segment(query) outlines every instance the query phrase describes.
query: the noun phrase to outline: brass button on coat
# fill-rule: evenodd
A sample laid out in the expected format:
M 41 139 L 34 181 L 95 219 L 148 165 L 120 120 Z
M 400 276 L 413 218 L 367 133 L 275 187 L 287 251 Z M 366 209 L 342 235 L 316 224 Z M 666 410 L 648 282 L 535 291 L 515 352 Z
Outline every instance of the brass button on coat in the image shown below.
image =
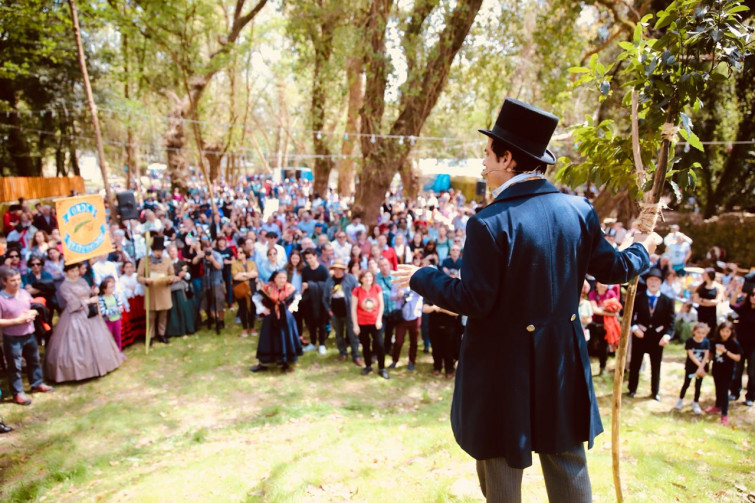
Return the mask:
M 572 321 L 574 321 L 576 319 L 576 315 L 574 314 L 573 314 L 570 319 Z
M 527 326 L 526 329 L 529 332 L 534 332 L 535 330 L 535 326 L 531 324 Z

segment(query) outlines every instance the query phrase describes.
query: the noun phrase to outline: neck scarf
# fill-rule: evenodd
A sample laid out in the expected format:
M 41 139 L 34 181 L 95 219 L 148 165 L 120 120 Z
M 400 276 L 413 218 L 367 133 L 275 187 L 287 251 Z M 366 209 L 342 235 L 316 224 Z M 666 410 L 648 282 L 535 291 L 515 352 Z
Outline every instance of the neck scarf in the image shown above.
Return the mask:
M 295 288 L 292 284 L 287 282 L 281 290 L 273 282 L 264 284 L 261 289 L 268 298 L 274 302 L 274 306 L 276 318 L 280 319 L 280 305 L 283 304 L 283 300 L 295 292 Z

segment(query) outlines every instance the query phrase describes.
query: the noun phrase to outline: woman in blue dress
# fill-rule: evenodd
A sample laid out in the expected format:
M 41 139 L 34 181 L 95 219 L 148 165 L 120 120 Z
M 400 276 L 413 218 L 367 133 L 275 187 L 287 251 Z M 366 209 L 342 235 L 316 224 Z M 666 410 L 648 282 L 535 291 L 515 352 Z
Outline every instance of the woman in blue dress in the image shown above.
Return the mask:
M 298 309 L 298 297 L 294 286 L 289 281 L 285 269 L 273 272 L 269 282 L 259 287 L 258 311 L 264 315 L 256 355 L 259 363 L 251 368 L 252 373 L 268 370 L 268 364 L 277 363 L 283 371 L 289 370 L 291 366 L 302 354 L 302 348 L 296 323 L 292 311 Z

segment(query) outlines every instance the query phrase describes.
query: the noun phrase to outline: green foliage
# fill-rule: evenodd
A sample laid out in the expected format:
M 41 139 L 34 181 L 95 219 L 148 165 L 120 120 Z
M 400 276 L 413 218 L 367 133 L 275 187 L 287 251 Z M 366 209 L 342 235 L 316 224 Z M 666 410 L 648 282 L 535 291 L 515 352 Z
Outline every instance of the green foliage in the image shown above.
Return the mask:
M 614 92 L 613 75 L 616 70 L 627 80 L 622 84 L 623 106 L 630 107 L 632 93 L 637 93 L 640 145 L 643 166 L 650 176 L 656 169 L 651 160 L 659 150 L 665 136 L 675 141 L 675 128 L 681 125 L 678 134 L 694 148 L 702 150 L 703 146 L 694 131 L 691 116 L 702 108 L 701 95 L 711 82 L 725 80 L 741 69 L 743 60 L 751 48 L 753 29 L 743 23 L 741 13 L 748 9 L 739 2 L 712 0 L 707 1 L 677 0 L 662 11 L 644 16 L 634 30 L 632 42 L 624 41 L 617 43 L 622 50 L 614 63 L 605 65 L 594 55 L 587 66 L 570 68 L 570 72 L 579 75 L 574 86 L 588 86 L 596 92 L 601 103 Z M 557 173 L 557 180 L 573 186 L 583 182 L 590 175 L 591 180 L 608 181 L 610 189 L 628 188 L 635 199 L 651 187 L 641 185 L 643 177 L 637 176 L 632 160 L 631 140 L 617 141 L 618 130 L 613 122 L 596 124 L 589 122 L 574 127 L 576 150 L 585 160 L 579 163 L 564 162 Z M 691 187 L 695 181 L 694 165 L 675 170 L 672 165 L 680 159 L 671 159 L 665 178 L 681 187 Z M 628 109 L 621 119 L 629 122 L 631 115 Z

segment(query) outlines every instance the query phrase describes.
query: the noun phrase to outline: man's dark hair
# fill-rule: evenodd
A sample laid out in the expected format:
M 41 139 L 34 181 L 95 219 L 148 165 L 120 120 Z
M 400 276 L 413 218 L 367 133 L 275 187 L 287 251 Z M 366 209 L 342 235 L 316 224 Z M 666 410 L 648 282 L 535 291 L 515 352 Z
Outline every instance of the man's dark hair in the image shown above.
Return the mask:
M 510 152 L 516 164 L 515 170 L 518 172 L 525 172 L 537 170 L 537 171 L 545 173 L 546 167 L 544 163 L 524 154 L 520 151 L 500 140 L 493 138 L 491 148 L 498 161 L 502 157 L 503 157 L 506 151 Z
M 306 258 L 308 255 L 312 255 L 317 256 L 316 250 L 313 248 L 307 248 L 302 252 L 302 256 L 306 259 Z

